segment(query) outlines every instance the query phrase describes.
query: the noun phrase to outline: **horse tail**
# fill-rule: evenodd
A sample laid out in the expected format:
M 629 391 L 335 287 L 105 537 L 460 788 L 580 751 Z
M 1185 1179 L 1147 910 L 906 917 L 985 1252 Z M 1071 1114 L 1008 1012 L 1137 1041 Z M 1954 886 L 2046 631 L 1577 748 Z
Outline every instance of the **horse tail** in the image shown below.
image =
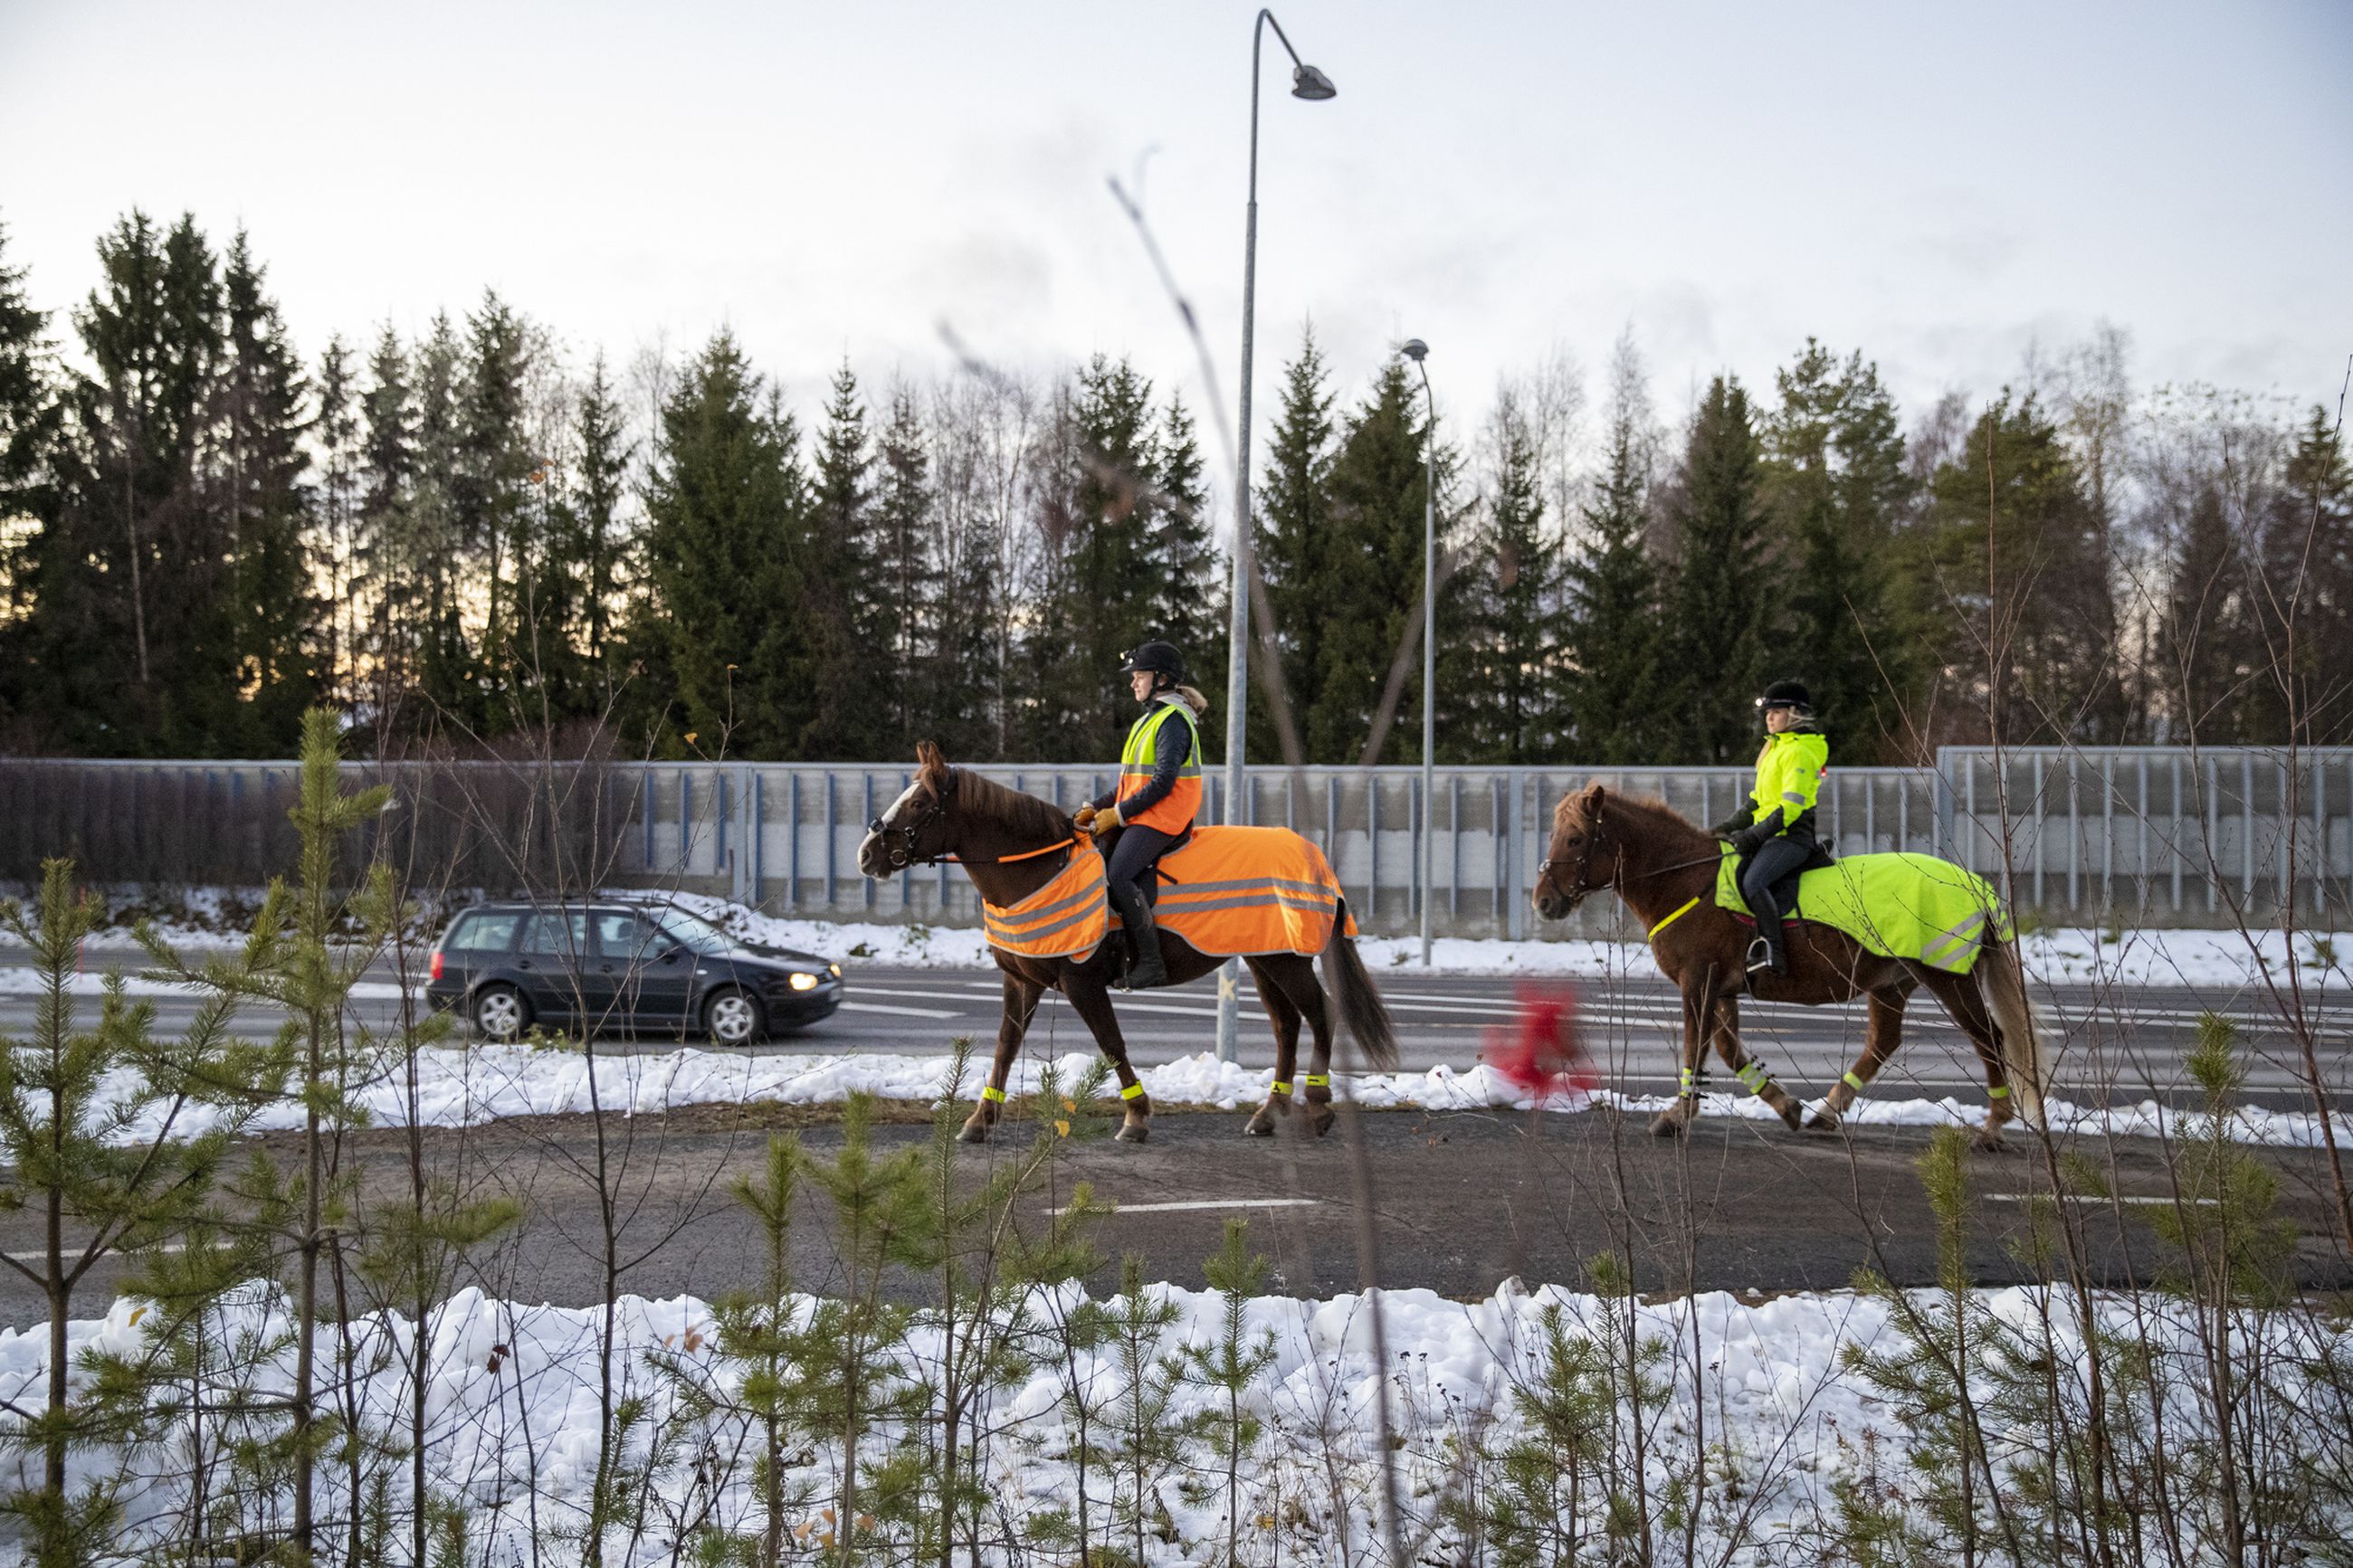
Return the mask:
M 2015 942 L 1991 942 L 1984 948 L 1979 965 L 1985 972 L 1985 993 L 1998 1030 L 2002 1058 L 2021 1116 L 2032 1126 L 2043 1125 L 2043 1092 L 2047 1086 L 2049 1067 L 2043 1041 L 2025 983 L 2021 954 Z
M 1326 987 L 1335 998 L 1343 1024 L 1374 1068 L 1395 1068 L 1400 1056 L 1393 1021 L 1356 948 L 1355 939 L 1346 933 L 1347 911 L 1343 899 L 1324 953 Z

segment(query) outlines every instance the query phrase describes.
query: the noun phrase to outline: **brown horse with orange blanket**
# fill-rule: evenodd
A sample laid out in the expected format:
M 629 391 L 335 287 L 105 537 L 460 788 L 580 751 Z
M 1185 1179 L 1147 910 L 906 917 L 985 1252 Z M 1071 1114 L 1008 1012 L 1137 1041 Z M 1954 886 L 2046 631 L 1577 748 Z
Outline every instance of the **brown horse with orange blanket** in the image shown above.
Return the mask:
M 1061 991 L 1112 1064 L 1126 1110 L 1118 1138 L 1137 1142 L 1148 1136 L 1149 1100 L 1130 1062 L 1109 993 L 1118 976 L 1117 931 L 1104 915 L 1102 857 L 1059 807 L 948 764 L 935 745 L 918 747 L 919 770 L 908 789 L 872 826 L 858 854 L 860 870 L 878 879 L 952 858 L 963 866 L 983 900 L 992 952 L 1003 974 L 1003 1014 L 988 1081 L 959 1136 L 982 1142 L 997 1120 L 1013 1061 L 1045 991 Z M 1269 1135 L 1291 1110 L 1300 1026 L 1304 1019 L 1314 1036 L 1313 1058 L 1301 1087 L 1309 1130 L 1321 1136 L 1332 1123 L 1330 1073 L 1334 1028 L 1333 1005 L 1373 1065 L 1392 1068 L 1398 1059 L 1393 1024 L 1355 947 L 1351 924 L 1334 886 L 1328 905 L 1310 892 L 1270 894 L 1268 899 L 1321 913 L 1303 928 L 1314 932 L 1332 994 L 1317 981 L 1314 954 L 1295 952 L 1243 952 L 1275 1033 L 1276 1057 L 1273 1089 L 1245 1127 L 1253 1135 Z M 1248 898 L 1180 895 L 1182 884 L 1164 894 L 1158 937 L 1172 986 L 1210 973 L 1227 954 L 1203 952 L 1175 929 L 1185 922 L 1176 906 L 1191 901 L 1198 914 L 1227 911 Z M 1323 868 L 1312 845 L 1279 829 L 1202 829 L 1203 834 L 1249 833 L 1303 865 Z
M 1658 967 L 1682 992 L 1683 1021 L 1681 1093 L 1651 1125 L 1662 1137 L 1681 1133 L 1695 1113 L 1710 1042 L 1736 1078 L 1796 1130 L 1804 1109 L 1746 1054 L 1739 1038 L 1738 1000 L 1745 989 L 1762 1000 L 1813 1005 L 1868 998 L 1868 1021 L 1862 1054 L 1811 1120 L 1815 1128 L 1833 1128 L 1899 1046 L 1905 1005 L 1915 989 L 1926 985 L 1975 1046 L 1986 1070 L 1991 1105 L 1977 1137 L 1981 1146 L 2000 1147 L 2000 1129 L 2018 1112 L 2039 1122 L 2047 1069 L 2014 945 L 1989 939 L 1968 973 L 1957 973 L 1910 960 L 1880 956 L 1831 925 L 1810 921 L 1791 923 L 1787 976 L 1747 973 L 1745 956 L 1751 933 L 1713 899 L 1722 855 L 1718 841 L 1660 802 L 1611 795 L 1598 784 L 1565 795 L 1556 807 L 1552 840 L 1532 895 L 1543 918 L 1564 919 L 1592 891 L 1614 891 L 1650 935 Z

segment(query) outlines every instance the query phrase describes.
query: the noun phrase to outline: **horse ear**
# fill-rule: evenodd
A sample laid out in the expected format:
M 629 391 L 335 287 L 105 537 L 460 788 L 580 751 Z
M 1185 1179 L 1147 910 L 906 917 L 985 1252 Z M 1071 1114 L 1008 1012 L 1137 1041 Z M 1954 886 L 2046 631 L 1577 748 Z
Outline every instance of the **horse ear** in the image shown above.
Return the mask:
M 918 743 L 919 775 L 925 784 L 935 790 L 943 787 L 949 773 L 949 765 L 939 747 L 929 740 Z
M 1583 794 L 1580 802 L 1581 809 L 1589 820 L 1598 820 L 1607 799 L 1605 786 L 1597 782 L 1589 785 Z

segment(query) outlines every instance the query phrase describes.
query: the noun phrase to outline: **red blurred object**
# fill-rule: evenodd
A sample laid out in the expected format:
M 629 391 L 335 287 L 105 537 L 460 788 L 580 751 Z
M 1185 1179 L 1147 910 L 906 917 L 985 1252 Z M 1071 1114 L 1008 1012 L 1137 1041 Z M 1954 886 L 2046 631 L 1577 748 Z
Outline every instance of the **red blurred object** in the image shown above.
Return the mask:
M 1539 1103 L 1567 1093 L 1589 1093 L 1599 1087 L 1599 1079 L 1583 1047 L 1577 1026 L 1578 994 L 1575 986 L 1565 983 L 1545 984 L 1524 980 L 1518 987 L 1518 1015 L 1510 1028 L 1491 1029 L 1481 1059 L 1512 1084 L 1530 1093 Z
M 430 980 L 438 981 L 443 977 L 444 968 L 444 954 L 438 946 L 430 954 Z

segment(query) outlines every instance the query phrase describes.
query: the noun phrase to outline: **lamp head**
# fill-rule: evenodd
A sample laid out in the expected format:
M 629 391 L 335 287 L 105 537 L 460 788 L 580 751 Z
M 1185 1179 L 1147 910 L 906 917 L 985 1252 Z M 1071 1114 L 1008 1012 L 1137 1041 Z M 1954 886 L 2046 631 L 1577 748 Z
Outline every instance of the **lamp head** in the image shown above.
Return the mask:
M 1302 63 L 1294 66 L 1293 93 L 1295 98 L 1314 101 L 1327 100 L 1336 96 L 1336 88 L 1326 75 L 1315 67 Z
M 1400 351 L 1405 356 L 1418 363 L 1424 360 L 1429 351 L 1426 343 L 1421 339 L 1408 339 L 1400 347 Z

